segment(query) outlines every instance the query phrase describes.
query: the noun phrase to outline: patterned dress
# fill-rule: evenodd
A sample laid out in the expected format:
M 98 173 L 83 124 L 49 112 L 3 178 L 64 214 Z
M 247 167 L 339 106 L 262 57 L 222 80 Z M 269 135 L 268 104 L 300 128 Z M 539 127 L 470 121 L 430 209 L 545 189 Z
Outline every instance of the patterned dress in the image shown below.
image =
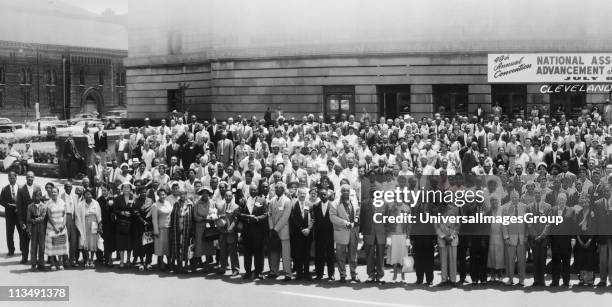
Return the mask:
M 180 261 L 185 261 L 189 260 L 188 253 L 190 244 L 192 243 L 193 231 L 192 223 L 193 221 L 193 205 L 187 200 L 182 205 L 178 202 L 175 203 L 172 210 L 169 230 L 170 240 L 170 258 Z
M 63 201 L 59 200 L 56 201 L 50 200 L 47 205 L 47 214 L 48 218 L 45 242 L 45 254 L 48 256 L 57 256 L 68 255 L 69 247 L 67 238 L 66 219 L 65 220 L 66 212 Z M 53 244 L 53 237 L 58 237 L 63 235 L 65 238 L 64 242 Z M 63 229 L 56 233 L 53 227 L 55 224 L 55 229 Z

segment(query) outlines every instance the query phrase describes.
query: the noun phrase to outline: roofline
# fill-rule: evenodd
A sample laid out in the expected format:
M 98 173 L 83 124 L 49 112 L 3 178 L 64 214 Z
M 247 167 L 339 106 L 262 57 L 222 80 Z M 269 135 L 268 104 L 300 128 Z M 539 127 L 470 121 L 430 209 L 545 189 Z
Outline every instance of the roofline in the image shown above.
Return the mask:
M 0 40 L 0 47 L 37 49 L 42 51 L 71 52 L 94 53 L 102 53 L 128 57 L 127 56 L 129 51 L 121 49 L 109 49 L 92 47 L 76 46 L 67 45 L 45 44 L 14 41 Z

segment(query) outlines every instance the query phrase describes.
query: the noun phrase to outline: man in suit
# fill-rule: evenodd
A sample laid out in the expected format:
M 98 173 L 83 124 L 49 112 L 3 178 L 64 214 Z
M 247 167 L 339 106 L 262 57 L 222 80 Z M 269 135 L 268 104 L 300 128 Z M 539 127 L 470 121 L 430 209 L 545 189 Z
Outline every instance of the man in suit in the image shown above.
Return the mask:
M 562 279 L 564 287 L 569 287 L 570 277 L 570 262 L 572 249 L 571 242 L 572 238 L 575 233 L 576 221 L 574 209 L 566 206 L 568 198 L 566 193 L 562 192 L 558 194 L 555 205 L 550 210 L 552 216 L 559 216 L 564 218 L 560 224 L 548 223 L 544 232 L 550 237 L 552 260 L 552 280 L 551 287 L 555 287 L 559 286 L 559 280 Z
M 228 137 L 227 132 L 223 131 L 220 139 L 217 144 L 217 157 L 219 161 L 226 165 L 233 163 L 234 151 L 234 144 Z
M 459 239 L 458 232 L 460 224 L 455 221 L 449 219 L 447 222 L 439 221 L 434 225 L 437 236 L 441 267 L 441 274 L 442 280 L 439 286 L 444 286 L 448 285 L 452 286 L 456 286 L 457 270 L 457 247 L 459 243 Z M 451 217 L 455 217 L 459 215 L 459 210 L 455 205 L 444 202 L 438 205 L 434 208 L 433 215 L 439 214 L 442 216 Z
M 275 195 L 270 202 L 268 223 L 270 231 L 271 240 L 280 240 L 280 250 L 275 250 L 271 249 L 269 257 L 270 275 L 267 277 L 271 279 L 278 277 L 279 273 L 280 259 L 282 255 L 283 264 L 283 268 L 285 276 L 284 281 L 290 281 L 292 272 L 291 263 L 290 234 L 289 225 L 289 221 L 291 213 L 291 201 L 285 194 L 285 185 L 283 182 L 275 183 Z
M 526 234 L 526 224 L 523 222 L 517 222 L 506 225 L 502 225 L 502 232 L 505 243 L 507 253 L 506 256 L 508 272 L 507 271 L 508 278 L 507 285 L 513 285 L 514 283 L 515 264 L 518 263 L 518 269 L 519 281 L 518 286 L 523 287 L 526 273 L 526 253 L 525 246 L 527 241 Z M 519 195 L 516 190 L 512 190 L 510 194 L 510 203 L 504 205 L 502 209 L 502 216 L 515 217 L 523 217 L 527 211 L 527 206 L 519 201 Z
M 534 281 L 531 287 L 536 287 L 545 286 L 545 274 L 546 264 L 548 245 L 548 241 L 545 233 L 544 232 L 546 223 L 533 223 L 528 227 L 529 235 L 529 240 L 533 255 L 534 273 Z M 533 214 L 534 217 L 545 216 L 549 216 L 551 205 L 545 202 L 540 189 L 534 189 L 534 195 L 535 201 L 531 204 L 529 204 L 528 211 Z
M 609 279 L 612 284 L 612 202 L 609 185 L 608 188 L 604 189 L 600 192 L 600 198 L 593 203 L 592 210 L 594 214 L 593 221 L 594 232 L 597 238 L 597 244 L 599 248 L 599 268 L 600 282 L 596 285 L 599 287 L 606 287 L 607 283 L 606 279 Z
M 244 251 L 244 261 L 245 273 L 242 279 L 256 278 L 263 279 L 262 275 L 264 263 L 264 245 L 266 236 L 268 232 L 268 223 L 267 219 L 268 209 L 268 205 L 266 197 L 258 196 L 258 187 L 254 184 L 249 185 L 249 196 L 240 200 L 240 210 L 238 216 L 243 225 L 242 234 L 242 239 Z M 253 257 L 255 270 L 252 273 L 251 268 Z
M 467 240 L 469 240 L 470 266 L 470 275 L 472 284 L 477 285 L 478 283 L 487 284 L 487 264 L 489 240 L 490 228 L 490 224 L 484 223 L 478 223 L 462 225 L 462 228 L 468 228 L 463 237 Z M 466 216 L 473 216 L 477 218 L 481 216 L 490 215 L 490 208 L 488 208 L 483 201 L 466 204 L 463 211 Z
M 479 160 L 478 143 L 476 142 L 472 142 L 470 148 L 464 153 L 461 164 L 462 166 L 462 173 L 464 174 L 468 174 L 471 172 L 472 168 L 478 165 L 479 164 Z
M 558 144 L 557 142 L 553 142 L 552 145 L 552 151 L 545 154 L 544 157 L 544 162 L 548 165 L 549 169 L 548 168 L 549 172 L 552 168 L 553 164 L 557 164 L 560 165 L 563 160 L 562 153 L 563 152 L 559 151 Z
M 291 232 L 290 236 L 291 242 L 291 249 L 293 253 L 294 266 L 296 271 L 297 279 L 302 279 L 307 281 L 311 280 L 309 268 L 310 256 L 310 249 L 313 237 L 311 231 L 313 226 L 312 219 L 312 212 L 305 202 L 308 193 L 306 189 L 299 189 L 297 200 L 293 205 L 293 206 L 290 218 L 290 228 Z
M 188 125 L 187 126 L 188 132 L 194 135 L 199 131 L 200 127 L 199 123 L 197 121 L 197 116 L 195 115 L 191 115 L 190 121 Z
M 99 182 L 104 180 L 104 174 L 106 167 L 102 164 L 102 160 L 100 155 L 96 154 L 96 155 L 94 159 L 94 164 L 89 166 L 87 169 L 87 178 L 88 176 L 90 182 L 95 182 L 95 178 L 98 178 Z M 93 198 L 97 198 L 96 194 Z
M 34 184 L 34 174 L 31 170 L 26 173 L 26 184 L 19 189 L 18 189 L 16 201 L 16 209 L 18 224 L 18 228 L 20 232 L 20 249 L 22 253 L 22 259 L 20 263 L 24 264 L 28 262 L 29 246 L 29 237 L 26 232 L 27 226 L 26 228 L 27 209 L 28 205 L 32 202 L 34 192 L 37 190 L 41 191 L 40 186 Z
M 578 174 L 581 167 L 586 167 L 588 163 L 588 162 L 587 158 L 583 155 L 582 147 L 579 147 L 575 149 L 575 155 L 569 159 L 568 163 L 569 171 L 574 174 Z
M 104 128 L 103 123 L 98 126 L 99 130 L 94 133 L 94 150 L 97 155 L 100 156 L 103 165 L 106 165 L 107 159 L 106 150 L 107 152 L 108 146 L 107 134 L 105 130 L 104 132 Z
M 336 244 L 336 259 L 341 283 L 346 283 L 346 261 L 348 257 L 350 272 L 352 281 L 359 282 L 356 269 L 357 265 L 357 247 L 359 235 L 359 220 L 358 222 L 359 210 L 357 204 L 353 204 L 350 199 L 350 186 L 347 184 L 341 186 L 341 194 L 339 199 L 333 203 L 330 209 L 330 219 L 334 227 L 334 240 Z
M 384 257 L 387 232 L 385 223 L 374 223 L 374 214 L 382 214 L 382 216 L 390 216 L 388 205 L 385 203 L 381 206 L 374 206 L 372 201 L 367 201 L 361 203 L 359 216 L 360 228 L 360 232 L 362 233 L 364 242 L 366 257 L 368 280 L 367 278 L 366 283 L 381 282 L 384 275 Z M 376 190 L 382 190 L 383 188 L 379 186 Z
M 220 130 L 216 118 L 212 118 L 211 125 L 210 124 L 207 128 L 208 133 L 210 137 L 210 141 L 214 144 L 217 144 L 219 135 L 217 134 Z
M 318 280 L 322 279 L 325 266 L 327 266 L 327 272 L 328 280 L 334 280 L 334 250 L 333 227 L 329 214 L 331 203 L 328 201 L 329 191 L 322 187 L 319 191 L 319 196 L 320 202 L 314 205 L 312 211 L 312 215 L 314 220 L 313 225 L 315 248 L 315 269 L 316 279 Z
M 0 205 L 5 208 L 6 243 L 7 241 L 8 252 L 7 256 L 12 257 L 14 254 L 15 249 L 14 242 L 14 234 L 15 228 L 17 228 L 21 243 L 21 236 L 26 234 L 22 232 L 18 221 L 16 208 L 17 194 L 19 187 L 17 184 L 17 176 L 15 171 L 9 171 L 8 176 L 9 184 L 4 187 L 0 193 Z M 22 255 L 24 252 L 22 249 Z
M 179 158 L 179 162 L 182 156 L 181 151 L 181 147 L 177 142 L 177 138 L 173 136 L 172 141 L 172 142 L 167 145 L 165 153 L 166 153 L 166 164 L 170 166 L 171 158 L 175 157 Z
M 241 123 L 238 126 L 234 134 L 234 142 L 236 143 L 240 143 L 240 140 L 244 139 L 245 140 L 245 144 L 251 144 L 252 139 L 253 135 L 253 131 L 251 126 L 249 126 L 246 119 L 242 119 Z

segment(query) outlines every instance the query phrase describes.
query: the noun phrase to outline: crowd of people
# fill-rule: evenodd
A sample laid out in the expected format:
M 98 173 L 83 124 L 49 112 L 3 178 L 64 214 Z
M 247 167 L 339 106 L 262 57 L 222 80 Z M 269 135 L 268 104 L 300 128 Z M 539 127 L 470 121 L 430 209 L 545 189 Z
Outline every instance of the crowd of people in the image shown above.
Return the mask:
M 17 228 L 23 264 L 30 262 L 32 270 L 61 270 L 68 266 L 117 266 L 142 271 L 156 269 L 181 273 L 204 270 L 250 279 L 324 279 L 360 283 L 357 270 L 359 246 L 365 251 L 367 282 L 401 281 L 414 268 L 417 284 L 432 285 L 436 254 L 440 260 L 442 285 L 484 285 L 494 280 L 524 287 L 527 262 L 533 263 L 533 286 L 545 286 L 545 274 L 551 274 L 551 286 L 570 286 L 571 272 L 578 272 L 578 285 L 604 287 L 612 280 L 612 108 L 608 101 L 601 112 L 552 116 L 535 111 L 526 116 L 507 118 L 498 106 L 489 115 L 479 111 L 475 117 L 436 115 L 430 118 L 360 118 L 344 114 L 332 122 L 311 114 L 300 119 L 276 117 L 267 112 L 263 119 L 239 117 L 225 121 L 201 121 L 195 116 L 172 114 L 154 128 L 146 118 L 142 127 L 130 129 L 114 146 L 109 146 L 103 126 L 90 138 L 90 160 L 79 186 L 69 181 L 60 187 L 48 182 L 43 189 L 34 184 L 34 173 L 27 171 L 24 185 L 18 186 L 16 172 L 8 172 L 9 184 L 1 190 L 0 204 L 6 208 L 8 255 L 14 255 L 13 233 Z M 390 202 L 378 207 L 372 204 L 372 195 L 382 181 L 396 180 L 398 185 L 410 188 L 439 190 L 484 189 L 486 201 L 461 207 L 451 202 Z M 450 222 L 432 223 L 374 223 L 374 215 L 428 214 L 446 216 L 505 216 L 522 215 L 528 212 L 538 216 L 564 216 L 563 223 L 466 224 Z M 393 277 L 385 279 L 385 264 L 393 267 Z M 71 153 L 76 147 L 70 138 L 66 141 Z M 551 268 L 547 270 L 549 248 Z M 269 265 L 265 276 L 265 257 Z M 240 264 L 239 251 L 245 256 Z

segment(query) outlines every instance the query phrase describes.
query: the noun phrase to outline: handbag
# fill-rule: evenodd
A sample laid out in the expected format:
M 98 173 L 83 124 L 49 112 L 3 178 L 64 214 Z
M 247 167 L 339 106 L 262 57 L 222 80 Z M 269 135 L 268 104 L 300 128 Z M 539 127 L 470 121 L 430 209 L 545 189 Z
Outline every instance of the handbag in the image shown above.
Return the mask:
M 122 219 L 118 219 L 116 223 L 117 227 L 117 232 L 121 234 L 129 234 L 130 232 L 131 226 L 131 222 L 127 220 Z
M 408 255 L 407 255 L 403 257 L 402 266 L 402 272 L 405 273 L 410 273 L 414 272 L 414 259 L 412 255 L 412 250 L 410 247 L 406 247 L 408 248 Z
M 144 231 L 142 237 L 142 245 L 144 246 L 150 244 L 154 242 L 153 235 L 151 231 Z
M 218 229 L 213 227 L 214 228 L 208 228 L 204 230 L 203 236 L 205 241 L 211 241 L 218 240 L 219 238 L 219 233 Z
M 97 248 L 99 251 L 104 252 L 104 241 L 102 237 L 99 237 L 97 241 Z
M 67 238 L 66 234 L 63 234 L 59 235 L 51 237 L 52 243 L 53 245 L 57 245 L 66 244 L 66 240 Z

